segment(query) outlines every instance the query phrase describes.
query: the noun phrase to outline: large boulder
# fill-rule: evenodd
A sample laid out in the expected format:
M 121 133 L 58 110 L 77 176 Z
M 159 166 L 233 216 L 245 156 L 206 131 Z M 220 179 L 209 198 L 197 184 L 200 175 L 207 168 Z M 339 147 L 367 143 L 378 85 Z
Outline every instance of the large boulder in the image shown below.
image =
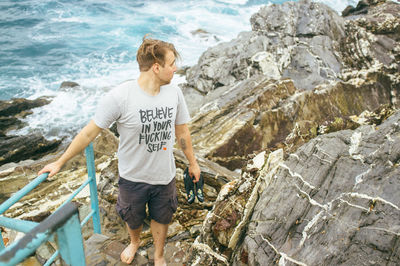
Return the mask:
M 260 74 L 266 77 L 275 79 L 284 78 L 291 78 L 298 89 L 312 89 L 317 85 L 332 80 L 337 80 L 342 68 L 341 58 L 338 53 L 340 41 L 345 37 L 344 19 L 339 16 L 331 9 L 323 4 L 303 0 L 299 2 L 286 2 L 281 5 L 271 5 L 263 7 L 255 14 L 251 18 L 252 31 L 242 33 L 235 39 L 228 43 L 222 43 L 215 47 L 208 49 L 200 58 L 198 64 L 187 71 L 187 85 L 205 93 L 222 86 L 231 86 L 239 81 Z
M 201 233 L 192 246 L 187 258 L 189 264 L 232 265 L 273 265 L 274 263 L 294 265 L 363 265 L 367 263 L 378 265 L 397 265 L 400 260 L 400 247 L 398 241 L 400 226 L 400 126 L 400 110 L 379 126 L 373 125 L 365 125 L 353 130 L 345 130 L 318 136 L 299 148 L 295 153 L 286 154 L 280 149 L 268 155 L 263 151 L 249 162 L 241 178 L 224 186 L 219 195 L 213 209 L 207 216 Z
M 341 131 L 316 138 L 300 148 L 297 152 L 281 163 L 273 178 L 267 181 L 267 185 L 255 207 L 246 236 L 236 259 L 247 257 L 249 265 L 262 264 L 271 264 L 276 261 L 302 263 L 309 265 L 360 265 L 367 263 L 379 265 L 397 265 L 400 260 L 400 247 L 398 241 L 400 226 L 400 173 L 399 169 L 400 157 L 400 112 L 398 112 L 377 128 L 370 126 L 364 126 L 354 131 Z

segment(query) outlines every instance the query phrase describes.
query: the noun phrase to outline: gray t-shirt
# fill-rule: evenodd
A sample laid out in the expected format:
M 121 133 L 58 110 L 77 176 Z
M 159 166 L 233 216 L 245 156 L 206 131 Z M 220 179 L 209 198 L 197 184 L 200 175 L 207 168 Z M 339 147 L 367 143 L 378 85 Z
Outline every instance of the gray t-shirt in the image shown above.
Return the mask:
M 158 95 L 152 96 L 143 91 L 139 86 L 136 80 L 129 80 L 119 85 L 106 94 L 99 102 L 94 118 L 95 124 L 101 128 L 109 128 L 115 120 L 117 123 L 117 128 L 120 135 L 120 141 L 118 151 L 118 161 L 119 175 L 125 179 L 137 182 L 144 182 L 150 184 L 161 184 L 166 185 L 173 179 L 176 173 L 175 163 L 173 153 L 173 146 L 175 142 L 175 125 L 179 125 L 184 124 L 190 121 L 190 116 L 182 92 L 178 87 L 169 85 L 162 86 Z

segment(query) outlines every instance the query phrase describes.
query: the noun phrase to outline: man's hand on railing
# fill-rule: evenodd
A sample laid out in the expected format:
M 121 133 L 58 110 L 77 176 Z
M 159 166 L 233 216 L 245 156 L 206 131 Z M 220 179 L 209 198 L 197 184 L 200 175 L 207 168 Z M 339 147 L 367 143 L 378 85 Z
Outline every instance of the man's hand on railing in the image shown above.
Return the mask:
M 47 165 L 42 169 L 38 172 L 38 176 L 44 173 L 48 172 L 49 174 L 48 178 L 54 175 L 60 171 L 62 165 L 57 161 L 52 163 L 51 163 Z
M 38 172 L 38 175 L 48 172 L 50 177 L 56 174 L 66 162 L 72 158 L 86 148 L 95 137 L 100 133 L 102 129 L 95 124 L 93 120 L 91 120 L 79 133 L 79 134 L 75 136 L 73 140 L 61 157 L 56 161 L 45 166 L 43 169 Z

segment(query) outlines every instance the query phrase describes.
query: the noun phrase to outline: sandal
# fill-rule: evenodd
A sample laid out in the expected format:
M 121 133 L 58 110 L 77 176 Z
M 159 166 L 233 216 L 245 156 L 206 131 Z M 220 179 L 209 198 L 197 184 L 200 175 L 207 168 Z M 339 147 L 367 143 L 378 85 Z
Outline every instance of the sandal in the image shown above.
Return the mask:
M 187 167 L 184 172 L 184 183 L 187 196 L 187 200 L 189 204 L 192 204 L 194 201 L 195 200 L 194 185 L 193 181 L 189 174 L 188 169 Z
M 203 176 L 204 175 L 200 174 L 200 178 L 198 182 L 195 183 L 196 191 L 196 195 L 199 202 L 204 202 L 204 194 L 203 189 L 204 181 Z

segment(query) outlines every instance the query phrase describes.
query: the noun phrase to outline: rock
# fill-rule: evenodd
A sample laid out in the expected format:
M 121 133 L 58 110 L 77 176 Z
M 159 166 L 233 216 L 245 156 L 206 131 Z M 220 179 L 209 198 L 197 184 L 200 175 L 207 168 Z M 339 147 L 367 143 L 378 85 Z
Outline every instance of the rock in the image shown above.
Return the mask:
M 396 194 L 400 187 L 399 171 L 400 145 L 399 132 L 400 112 L 397 112 L 376 129 L 371 126 L 363 126 L 354 131 L 346 130 L 318 137 L 301 147 L 295 154 L 291 154 L 286 161 L 282 162 L 270 183 L 261 194 L 253 213 L 243 244 L 236 254 L 234 266 L 244 255 L 249 265 L 291 262 L 302 263 L 309 265 L 340 265 L 344 264 L 359 265 L 371 261 L 380 264 L 396 265 L 400 259 L 400 250 L 396 241 L 400 225 L 400 201 Z
M 320 128 L 325 127 L 328 120 L 332 131 L 359 126 L 350 120 L 350 116 L 359 114 L 365 110 L 374 110 L 385 104 L 392 104 L 397 102 L 397 97 L 392 98 L 392 95 L 400 95 L 400 86 L 396 84 L 390 85 L 389 77 L 371 70 L 364 80 L 357 80 L 358 84 L 353 80 L 335 83 L 330 86 L 321 86 L 312 91 L 297 91 L 291 80 L 273 81 L 258 76 L 238 83 L 216 99 L 203 106 L 198 113 L 192 120 L 191 127 L 193 143 L 199 150 L 200 155 L 224 166 L 231 170 L 242 168 L 251 153 L 267 149 L 274 150 L 278 148 L 286 147 L 294 149 L 317 135 Z
M 63 81 L 60 86 L 59 90 L 64 91 L 68 91 L 66 90 L 72 89 L 76 87 L 80 87 L 80 84 L 77 83 L 72 81 Z
M 279 163 L 283 160 L 283 150 L 278 150 L 270 154 L 268 161 L 265 161 L 265 151 L 254 157 L 243 174 L 240 179 L 235 180 L 223 186 L 220 192 L 212 210 L 208 214 L 203 224 L 203 228 L 185 259 L 190 264 L 197 263 L 201 265 L 208 263 L 215 265 L 224 264 L 228 265 L 230 258 L 243 237 L 246 230 L 247 224 L 252 214 L 255 205 L 259 197 L 259 191 L 261 191 L 267 186 L 269 181 L 276 171 Z
M 25 196 L 23 202 L 19 202 L 10 208 L 6 213 L 8 217 L 39 221 L 46 217 L 59 206 L 66 199 L 73 189 L 77 189 L 87 178 L 85 154 L 83 152 L 66 163 L 63 168 L 58 174 L 42 183 L 36 189 Z M 50 154 L 34 161 L 25 161 L 19 164 L 12 164 L 9 168 L 0 170 L 0 194 L 6 199 L 12 194 L 20 189 L 32 180 L 37 177 L 37 172 L 45 165 L 58 159 L 61 155 L 63 151 L 59 151 L 54 154 Z M 101 134 L 94 140 L 95 162 L 98 172 L 102 166 L 108 165 L 108 161 L 115 153 L 116 149 L 115 138 L 112 133 L 107 130 L 103 130 Z M 89 195 L 89 190 L 86 189 L 76 197 L 86 204 L 86 200 Z
M 0 141 L 1 145 L 0 150 L 0 165 L 11 162 L 18 162 L 22 160 L 31 159 L 37 159 L 41 157 L 45 154 L 55 151 L 61 143 L 61 140 L 55 140 L 49 141 L 39 134 L 33 134 L 25 136 L 6 136 L 0 137 Z
M 368 12 L 368 8 L 369 6 L 367 2 L 367 1 L 362 0 L 364 1 L 359 1 L 356 8 L 350 5 L 346 7 L 346 9 L 342 11 L 342 16 L 345 17 L 350 15 L 354 15 L 367 14 Z
M 30 110 L 34 108 L 48 104 L 50 101 L 48 97 L 42 97 L 35 100 L 30 100 L 22 98 L 17 98 L 7 101 L 0 101 L 0 166 L 10 162 L 17 162 L 29 159 L 37 159 L 50 152 L 55 151 L 60 144 L 62 140 L 56 140 L 48 141 L 43 136 L 38 133 L 34 133 L 26 136 L 11 136 L 7 135 L 7 130 L 23 128 L 26 124 L 19 119 L 31 113 Z
M 349 5 L 342 11 L 342 16 L 344 17 L 348 16 L 353 13 L 355 12 L 355 8 L 353 6 Z
M 181 66 L 183 67 L 179 67 L 175 73 L 176 74 L 181 76 L 185 76 L 187 71 L 189 68 L 189 66 Z
M 363 0 L 359 1 L 356 7 L 354 7 L 350 5 L 345 8 L 346 9 L 342 11 L 342 15 L 343 17 L 350 16 L 350 15 L 355 16 L 364 14 L 368 14 L 369 8 L 370 6 L 374 6 L 387 2 L 386 0 Z
M 205 30 L 201 29 L 198 29 L 190 32 L 194 35 L 201 34 L 208 34 L 210 33 Z
M 7 101 L 0 101 L 0 116 L 2 117 L 6 117 L 16 115 L 22 112 L 22 111 L 26 111 L 34 108 L 49 104 L 51 100 L 47 97 L 41 97 L 35 100 L 30 100 L 22 98 L 15 98 L 11 100 Z
M 21 128 L 26 125 L 26 124 L 21 121 L 21 120 L 15 117 L 0 117 L 0 134 L 4 136 L 5 136 L 8 130 L 17 129 Z
M 181 86 L 182 91 L 185 97 L 185 99 L 189 112 L 191 116 L 195 116 L 198 111 L 203 104 L 205 96 L 205 94 L 199 91 L 185 85 L 180 84 Z
M 317 84 L 325 83 L 329 80 L 337 80 L 343 66 L 338 55 L 335 51 L 339 49 L 339 43 L 345 36 L 344 20 L 336 14 L 333 10 L 322 4 L 309 1 L 300 1 L 299 3 L 287 2 L 280 5 L 270 5 L 262 8 L 251 17 L 252 31 L 242 33 L 235 39 L 228 43 L 222 43 L 213 48 L 209 48 L 200 58 L 198 64 L 187 70 L 187 85 L 203 93 L 211 91 L 224 86 L 232 86 L 239 81 L 258 75 L 262 75 L 269 79 L 291 78 L 298 89 L 313 89 Z M 325 23 L 320 23 L 321 19 Z
M 400 69 L 399 63 L 400 55 L 400 45 L 398 41 L 400 38 L 400 4 L 390 1 L 369 8 L 368 14 L 360 17 L 349 17 L 346 21 L 346 29 L 347 35 L 344 39 L 341 46 L 341 51 L 343 55 L 343 62 L 351 69 L 373 68 L 382 64 L 382 72 L 395 73 L 399 73 Z
M 259 160 L 266 154 L 259 154 L 248 166 L 240 179 L 226 185 L 222 188 L 213 208 L 204 221 L 203 229 L 191 248 L 186 258 L 187 264 L 236 265 L 269 265 L 287 262 L 302 265 L 360 265 L 372 260 L 379 265 L 383 264 L 394 265 L 400 260 L 400 253 L 397 241 L 400 224 L 400 202 L 396 192 L 400 187 L 399 171 L 400 159 L 400 110 L 377 127 L 369 125 L 362 126 L 354 130 L 345 130 L 316 137 L 300 147 L 295 153 L 284 156 L 282 149 L 271 153 L 265 163 Z
M 205 40 L 206 41 L 220 41 L 220 40 L 215 34 L 211 34 L 211 33 L 203 29 L 198 29 L 190 32 L 194 36 L 200 37 L 200 38 Z

